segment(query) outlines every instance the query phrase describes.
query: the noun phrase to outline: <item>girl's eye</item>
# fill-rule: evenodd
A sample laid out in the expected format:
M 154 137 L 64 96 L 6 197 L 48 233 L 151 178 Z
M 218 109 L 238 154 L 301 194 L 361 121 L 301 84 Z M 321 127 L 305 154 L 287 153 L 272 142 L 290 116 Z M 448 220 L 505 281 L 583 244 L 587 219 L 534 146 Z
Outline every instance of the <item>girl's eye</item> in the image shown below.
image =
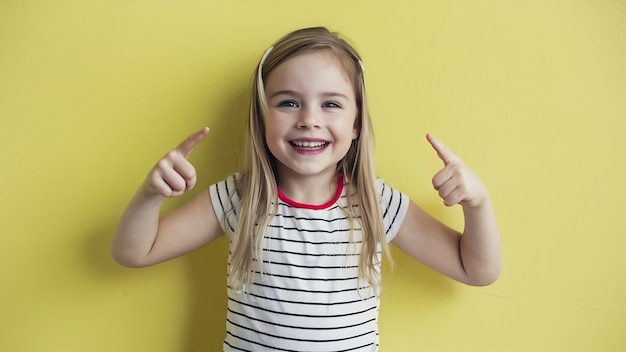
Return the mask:
M 279 107 L 294 108 L 296 108 L 300 106 L 294 101 L 283 101 L 278 104 Z
M 338 104 L 334 102 L 327 102 L 323 104 L 324 109 L 325 108 L 340 108 L 342 107 Z

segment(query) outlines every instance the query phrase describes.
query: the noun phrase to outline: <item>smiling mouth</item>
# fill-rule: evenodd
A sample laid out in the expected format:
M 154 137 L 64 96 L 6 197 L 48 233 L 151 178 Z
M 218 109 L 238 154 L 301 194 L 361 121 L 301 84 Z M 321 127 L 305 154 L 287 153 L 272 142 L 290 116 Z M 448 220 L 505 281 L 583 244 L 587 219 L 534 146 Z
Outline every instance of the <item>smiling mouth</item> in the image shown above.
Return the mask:
M 289 143 L 293 146 L 299 149 L 301 149 L 316 150 L 321 149 L 328 145 L 330 143 L 323 141 L 290 141 Z

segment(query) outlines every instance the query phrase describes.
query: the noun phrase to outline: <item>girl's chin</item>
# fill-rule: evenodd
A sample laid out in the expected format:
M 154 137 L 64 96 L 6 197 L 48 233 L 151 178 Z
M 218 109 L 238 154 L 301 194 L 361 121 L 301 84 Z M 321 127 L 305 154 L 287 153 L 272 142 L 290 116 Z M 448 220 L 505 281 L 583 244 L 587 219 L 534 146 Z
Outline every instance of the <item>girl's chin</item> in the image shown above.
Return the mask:
M 278 168 L 278 172 L 281 178 L 286 177 L 306 178 L 311 177 L 327 177 L 332 178 L 336 173 L 336 165 L 331 165 L 333 166 L 325 168 L 321 168 L 318 166 L 314 167 L 298 166 L 289 166 L 282 164 Z

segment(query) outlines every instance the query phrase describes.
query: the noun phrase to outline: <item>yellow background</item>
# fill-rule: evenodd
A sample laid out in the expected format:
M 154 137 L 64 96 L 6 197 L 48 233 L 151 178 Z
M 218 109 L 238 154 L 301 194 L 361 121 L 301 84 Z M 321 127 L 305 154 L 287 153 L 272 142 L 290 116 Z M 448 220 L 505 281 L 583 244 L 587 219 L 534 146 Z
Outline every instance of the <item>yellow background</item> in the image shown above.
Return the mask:
M 236 169 L 241 150 L 250 74 L 265 48 L 280 36 L 296 28 L 321 24 L 344 34 L 363 54 L 372 115 L 375 123 L 377 173 L 442 220 L 455 227 L 463 225 L 459 207 L 445 209 L 429 182 L 441 163 L 423 137 L 427 131 L 436 135 L 483 177 L 491 193 L 502 234 L 504 272 L 496 284 L 483 288 L 465 287 L 436 274 L 395 251 L 396 270 L 386 270 L 380 320 L 382 351 L 626 351 L 626 227 L 624 219 L 626 188 L 626 1 L 223 1 L 4 1 L 0 2 L 0 220 L 2 230 L 0 264 L 0 351 L 220 351 L 225 325 L 225 240 L 178 259 L 146 269 L 124 269 L 111 260 L 108 249 L 121 211 L 154 162 L 186 136 L 207 124 L 212 133 L 190 156 L 201 175 L 197 193 Z M 167 202 L 168 210 L 186 199 Z

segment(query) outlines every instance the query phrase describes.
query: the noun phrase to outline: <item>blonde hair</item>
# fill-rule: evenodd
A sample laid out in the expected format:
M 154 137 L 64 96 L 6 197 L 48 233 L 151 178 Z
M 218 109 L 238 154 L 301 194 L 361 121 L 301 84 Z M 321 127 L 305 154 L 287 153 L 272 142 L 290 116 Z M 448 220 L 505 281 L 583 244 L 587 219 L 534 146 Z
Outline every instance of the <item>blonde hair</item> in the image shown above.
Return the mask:
M 384 229 L 378 192 L 376 191 L 373 161 L 373 133 L 366 100 L 363 70 L 360 57 L 354 48 L 336 34 L 320 27 L 297 30 L 278 40 L 265 54 L 256 69 L 253 77 L 248 127 L 247 164 L 237 182 L 237 190 L 241 203 L 238 226 L 235 231 L 232 255 L 229 270 L 229 284 L 233 287 L 244 290 L 251 285 L 255 270 L 263 272 L 262 257 L 264 233 L 267 226 L 277 210 L 277 172 L 274 159 L 266 144 L 263 117 L 267 107 L 263 83 L 277 66 L 297 55 L 322 50 L 331 52 L 342 66 L 346 75 L 353 85 L 358 113 L 355 121 L 358 137 L 353 141 L 347 153 L 337 166 L 338 173 L 343 173 L 346 181 L 348 206 L 344 210 L 351 224 L 351 232 L 356 228 L 355 223 L 360 221 L 363 237 L 359 263 L 359 278 L 365 280 L 378 291 L 380 287 L 379 257 L 378 253 L 381 248 L 387 257 L 391 258 Z

